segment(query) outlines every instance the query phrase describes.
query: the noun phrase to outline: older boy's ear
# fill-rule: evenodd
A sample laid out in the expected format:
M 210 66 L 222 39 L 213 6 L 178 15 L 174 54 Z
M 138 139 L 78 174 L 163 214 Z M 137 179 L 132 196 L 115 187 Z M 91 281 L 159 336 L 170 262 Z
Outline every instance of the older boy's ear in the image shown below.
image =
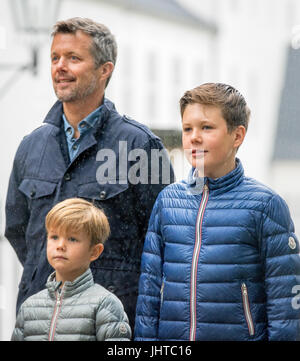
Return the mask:
M 90 259 L 92 261 L 96 260 L 102 253 L 104 249 L 104 245 L 101 243 L 99 243 L 93 246 L 93 248 L 92 253 Z
M 246 134 L 246 130 L 244 126 L 240 125 L 241 126 L 236 127 L 234 131 L 235 135 L 234 144 L 237 149 L 243 142 Z

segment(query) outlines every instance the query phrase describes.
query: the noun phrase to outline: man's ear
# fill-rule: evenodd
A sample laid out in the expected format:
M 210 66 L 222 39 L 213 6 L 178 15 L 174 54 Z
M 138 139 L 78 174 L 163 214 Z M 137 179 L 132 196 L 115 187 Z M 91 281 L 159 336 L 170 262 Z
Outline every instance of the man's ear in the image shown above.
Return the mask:
M 234 147 L 238 149 L 239 147 L 243 142 L 246 134 L 246 130 L 244 126 L 240 125 L 241 126 L 236 127 L 233 132 L 234 132 Z
M 107 80 L 107 78 L 109 78 L 112 73 L 114 69 L 114 64 L 111 62 L 107 62 L 103 64 L 102 64 L 99 69 L 101 78 L 101 80 Z
M 90 261 L 94 261 L 95 260 L 100 256 L 104 249 L 104 245 L 101 243 L 97 243 L 99 244 L 94 245 L 92 249 L 91 258 L 90 256 Z

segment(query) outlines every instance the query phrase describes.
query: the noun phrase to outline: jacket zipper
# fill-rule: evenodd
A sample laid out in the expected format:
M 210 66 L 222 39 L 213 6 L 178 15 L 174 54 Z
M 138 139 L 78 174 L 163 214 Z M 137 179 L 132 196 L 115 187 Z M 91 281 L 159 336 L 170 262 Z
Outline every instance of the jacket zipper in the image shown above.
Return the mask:
M 244 312 L 250 336 L 253 336 L 255 332 L 254 331 L 254 326 L 250 309 L 248 294 L 248 292 L 246 284 L 243 282 L 241 286 L 243 303 Z
M 207 202 L 208 201 L 209 191 L 207 184 L 205 184 L 203 188 L 203 193 L 197 217 L 196 226 L 196 236 L 194 249 L 192 261 L 191 276 L 190 311 L 190 318 L 191 316 L 190 325 L 190 341 L 195 341 L 196 335 L 196 295 L 197 283 L 196 285 L 197 277 L 197 271 L 199 255 L 201 246 L 202 230 L 202 225 L 203 217 Z
M 54 339 L 56 326 L 57 320 L 59 314 L 61 309 L 62 297 L 62 290 L 60 294 L 58 291 L 55 292 L 56 296 L 56 302 L 52 318 L 50 328 L 48 340 L 51 341 L 55 340 Z

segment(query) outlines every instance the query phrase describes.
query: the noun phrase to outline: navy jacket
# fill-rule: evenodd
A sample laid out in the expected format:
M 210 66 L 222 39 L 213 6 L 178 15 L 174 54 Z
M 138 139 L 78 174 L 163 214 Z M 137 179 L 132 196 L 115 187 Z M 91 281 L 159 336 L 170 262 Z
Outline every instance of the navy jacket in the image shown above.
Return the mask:
M 299 299 L 300 267 L 299 244 L 287 206 L 283 199 L 267 187 L 250 178 L 245 177 L 239 160 L 236 169 L 217 180 L 205 179 L 206 185 L 197 193 L 192 182 L 179 182 L 166 187 L 157 198 L 151 217 L 143 251 L 136 317 L 135 340 L 209 340 L 213 341 L 280 340 L 300 340 L 300 310 Z
M 24 269 L 19 288 L 17 310 L 26 298 L 44 288 L 49 274 L 53 271 L 46 259 L 46 235 L 44 222 L 47 212 L 57 203 L 67 198 L 80 197 L 93 202 L 104 210 L 109 220 L 111 228 L 111 236 L 107 241 L 102 256 L 90 265 L 95 281 L 117 295 L 123 303 L 127 314 L 133 326 L 140 268 L 140 260 L 146 231 L 152 208 L 157 195 L 165 186 L 162 181 L 174 182 L 174 175 L 168 159 L 164 159 L 165 170 L 170 170 L 170 177 L 166 176 L 162 180 L 162 167 L 157 173 L 151 186 L 151 149 L 164 149 L 160 140 L 146 127 L 125 116 L 120 116 L 111 102 L 105 98 L 103 112 L 99 122 L 92 132 L 84 138 L 78 154 L 71 163 L 69 159 L 62 118 L 62 103 L 57 101 L 48 114 L 43 125 L 24 138 L 17 151 L 9 184 L 6 206 L 6 228 L 5 235 L 15 250 Z M 147 173 L 143 170 L 143 182 L 137 183 L 137 176 L 128 182 L 128 174 L 139 174 L 139 158 L 128 154 L 131 149 L 142 149 L 149 159 Z M 144 184 L 146 175 L 149 184 Z M 145 167 L 145 158 L 142 163 Z

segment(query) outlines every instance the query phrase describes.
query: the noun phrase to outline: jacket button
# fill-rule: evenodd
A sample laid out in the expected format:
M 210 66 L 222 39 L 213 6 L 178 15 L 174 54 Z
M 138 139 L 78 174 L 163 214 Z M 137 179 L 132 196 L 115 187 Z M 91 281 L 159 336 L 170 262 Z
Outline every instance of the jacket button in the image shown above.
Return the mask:
M 65 180 L 67 181 L 71 180 L 71 177 L 69 173 L 66 173 L 64 177 Z
M 30 197 L 34 197 L 36 194 L 36 192 L 35 191 L 31 191 L 30 193 Z
M 100 199 L 105 199 L 106 195 L 106 191 L 101 191 L 100 194 Z
M 107 290 L 112 293 L 114 293 L 116 289 L 113 285 L 111 285 L 107 287 Z

